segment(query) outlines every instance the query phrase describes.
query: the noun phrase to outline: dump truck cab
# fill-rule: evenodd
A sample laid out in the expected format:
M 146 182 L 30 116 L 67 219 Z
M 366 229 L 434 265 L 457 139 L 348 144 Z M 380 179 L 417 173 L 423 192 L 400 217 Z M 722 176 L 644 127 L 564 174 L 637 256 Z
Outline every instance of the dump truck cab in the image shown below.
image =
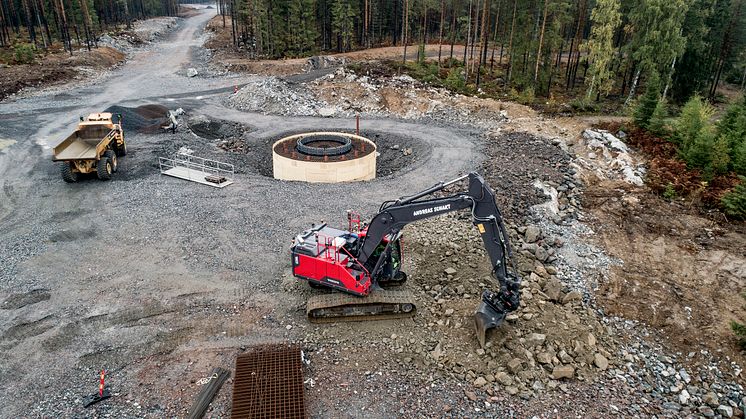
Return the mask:
M 61 163 L 61 176 L 67 182 L 74 182 L 78 180 L 78 175 L 96 172 L 100 180 L 109 180 L 112 174 L 117 171 L 118 165 L 117 158 L 126 155 L 126 145 L 121 124 L 121 115 L 114 115 L 110 113 L 92 113 L 85 117 L 81 117 L 77 129 L 53 149 L 53 161 Z

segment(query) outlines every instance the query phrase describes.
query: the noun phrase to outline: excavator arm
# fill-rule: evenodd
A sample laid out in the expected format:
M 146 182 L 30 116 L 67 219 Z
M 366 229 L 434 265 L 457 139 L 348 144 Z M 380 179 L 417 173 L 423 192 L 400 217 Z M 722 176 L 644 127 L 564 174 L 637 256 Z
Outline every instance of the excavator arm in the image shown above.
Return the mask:
M 378 278 L 388 258 L 384 257 L 371 258 L 382 243 L 386 243 L 384 254 L 391 251 L 390 247 L 405 226 L 413 222 L 441 215 L 450 212 L 469 209 L 471 213 L 473 222 L 479 231 L 490 259 L 492 273 L 499 285 L 498 291 L 484 290 L 481 303 L 474 316 L 479 343 L 484 346 L 487 330 L 499 326 L 508 314 L 519 307 L 520 279 L 515 269 L 507 265 L 512 253 L 503 220 L 495 201 L 495 194 L 478 173 L 472 173 L 448 182 L 442 182 L 417 194 L 384 203 L 379 212 L 371 221 L 357 253 L 357 260 L 368 267 L 373 278 Z M 468 190 L 446 197 L 432 197 L 435 193 L 468 178 Z

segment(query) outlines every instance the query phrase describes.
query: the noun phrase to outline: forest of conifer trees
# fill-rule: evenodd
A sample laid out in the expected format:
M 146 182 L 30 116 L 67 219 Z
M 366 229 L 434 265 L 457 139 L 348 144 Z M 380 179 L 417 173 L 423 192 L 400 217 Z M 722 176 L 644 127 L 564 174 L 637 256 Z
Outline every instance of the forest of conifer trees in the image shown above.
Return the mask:
M 353 0 L 219 0 L 218 9 L 231 26 L 234 45 L 250 58 L 274 58 L 303 56 L 321 52 L 341 52 L 379 46 L 441 44 L 439 56 L 462 61 L 468 77 L 478 84 L 480 75 L 501 69 L 503 84 L 531 90 L 538 95 L 548 95 L 550 89 L 585 89 L 588 101 L 611 93 L 632 99 L 641 81 L 655 74 L 662 82 L 664 96 L 680 102 L 697 92 L 712 98 L 722 80 L 741 86 L 746 82 L 746 0 Z M 466 53 L 461 56 L 454 55 L 454 44 L 467 45 Z
M 91 47 L 96 44 L 97 35 L 117 25 L 130 25 L 132 20 L 156 16 L 177 16 L 179 3 L 175 0 L 0 0 L 0 46 L 26 47 L 30 43 L 30 48 L 46 50 L 55 43 L 61 43 L 66 50 L 72 53 L 74 45 Z

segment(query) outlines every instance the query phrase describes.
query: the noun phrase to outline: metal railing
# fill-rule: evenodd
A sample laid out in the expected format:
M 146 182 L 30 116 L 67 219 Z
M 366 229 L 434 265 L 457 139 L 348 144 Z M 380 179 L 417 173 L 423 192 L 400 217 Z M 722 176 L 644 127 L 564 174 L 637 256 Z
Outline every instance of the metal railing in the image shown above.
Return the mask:
M 210 175 L 215 176 L 232 177 L 235 173 L 235 169 L 233 164 L 226 163 L 214 160 L 199 157 L 184 153 L 178 153 L 172 158 L 159 157 L 159 165 L 162 175 L 170 169 L 179 168 L 190 169 L 184 172 L 187 178 L 191 177 L 193 171 L 197 171 L 193 174 L 201 179 Z

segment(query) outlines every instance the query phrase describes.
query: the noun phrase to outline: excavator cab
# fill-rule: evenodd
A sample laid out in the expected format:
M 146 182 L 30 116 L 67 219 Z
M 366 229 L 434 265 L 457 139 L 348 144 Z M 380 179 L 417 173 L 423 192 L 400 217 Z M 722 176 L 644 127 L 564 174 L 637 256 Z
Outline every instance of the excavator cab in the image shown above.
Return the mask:
M 374 280 L 379 286 L 400 285 L 404 283 L 407 277 L 405 273 L 399 269 L 401 268 L 402 255 L 400 243 L 401 238 L 399 233 L 395 240 L 391 240 L 387 237 L 380 243 L 366 263 L 366 267 L 370 271 L 374 272 L 373 275 Z M 378 271 L 373 271 L 378 264 Z

